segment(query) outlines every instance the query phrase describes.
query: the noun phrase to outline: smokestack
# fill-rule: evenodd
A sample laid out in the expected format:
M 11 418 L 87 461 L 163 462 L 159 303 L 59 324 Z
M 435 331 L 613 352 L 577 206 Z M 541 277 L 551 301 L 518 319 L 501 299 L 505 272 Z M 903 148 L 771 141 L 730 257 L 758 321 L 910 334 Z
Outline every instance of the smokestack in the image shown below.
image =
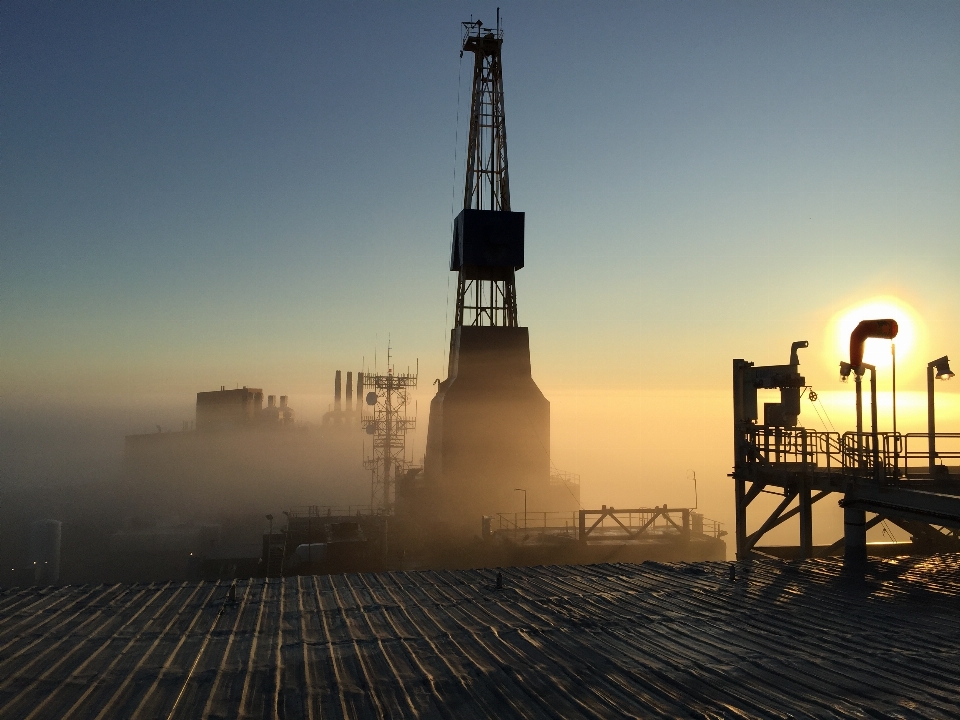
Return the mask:
M 276 396 L 274 395 L 269 395 L 268 398 L 268 408 L 272 408 L 275 407 L 276 403 Z
M 353 407 L 352 398 L 352 393 L 353 389 L 352 382 L 352 372 L 348 370 L 346 380 L 346 406 L 348 412 L 352 411 Z
M 337 369 L 335 377 L 335 410 L 337 413 L 341 412 L 341 371 Z
M 364 376 L 363 372 L 357 372 L 357 386 L 356 409 L 357 413 L 361 411 L 361 406 L 363 394 L 364 384 Z
M 285 409 L 287 406 L 288 396 L 284 395 L 280 397 L 280 409 Z

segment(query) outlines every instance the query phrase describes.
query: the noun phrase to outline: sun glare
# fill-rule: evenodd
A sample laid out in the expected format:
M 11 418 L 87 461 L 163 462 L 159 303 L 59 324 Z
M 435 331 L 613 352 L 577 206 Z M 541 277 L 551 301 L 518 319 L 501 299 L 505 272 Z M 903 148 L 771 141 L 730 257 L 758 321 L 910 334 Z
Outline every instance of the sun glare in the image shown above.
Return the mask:
M 862 320 L 893 318 L 898 323 L 899 331 L 894 341 L 899 369 L 902 362 L 909 361 L 915 349 L 919 319 L 915 311 L 906 303 L 894 297 L 886 296 L 871 299 L 847 308 L 835 314 L 828 326 L 828 336 L 825 346 L 833 349 L 834 357 L 829 360 L 838 364 L 840 360 L 849 361 L 849 343 L 851 333 Z M 880 339 L 868 339 L 865 345 L 864 362 L 880 367 L 889 367 L 891 363 L 891 341 Z

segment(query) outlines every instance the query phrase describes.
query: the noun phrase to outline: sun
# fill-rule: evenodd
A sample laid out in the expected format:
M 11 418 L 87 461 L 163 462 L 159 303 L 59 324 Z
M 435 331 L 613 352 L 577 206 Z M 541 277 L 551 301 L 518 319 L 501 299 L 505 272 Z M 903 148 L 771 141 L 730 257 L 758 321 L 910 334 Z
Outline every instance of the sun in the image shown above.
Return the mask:
M 849 360 L 849 342 L 851 333 L 862 320 L 892 318 L 898 323 L 899 331 L 895 340 L 898 368 L 901 361 L 910 360 L 917 343 L 917 330 L 920 323 L 918 315 L 909 304 L 893 296 L 881 296 L 858 303 L 835 314 L 828 325 L 826 347 L 831 348 L 834 356 L 831 361 Z M 891 341 L 879 339 L 868 339 L 865 345 L 864 362 L 880 367 L 889 367 L 891 363 Z

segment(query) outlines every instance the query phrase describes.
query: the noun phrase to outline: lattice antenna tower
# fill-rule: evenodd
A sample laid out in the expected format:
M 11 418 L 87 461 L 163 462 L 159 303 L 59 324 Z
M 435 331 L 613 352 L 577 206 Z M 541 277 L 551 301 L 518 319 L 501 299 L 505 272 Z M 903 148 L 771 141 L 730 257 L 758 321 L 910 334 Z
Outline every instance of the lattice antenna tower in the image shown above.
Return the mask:
M 503 37 L 498 10 L 496 29 L 485 28 L 480 20 L 463 22 L 462 52 L 474 53 L 474 66 L 463 209 L 510 211 L 510 197 L 501 58 Z M 455 326 L 482 325 L 513 327 L 518 326 L 515 275 L 513 267 L 504 267 L 493 273 L 489 267 L 482 272 L 465 264 L 459 268 Z
M 410 464 L 406 456 L 406 433 L 416 428 L 416 418 L 408 416 L 409 389 L 417 387 L 417 373 L 394 374 L 391 362 L 391 350 L 388 345 L 387 374 L 364 375 L 364 382 L 374 388 L 366 395 L 365 404 L 373 408 L 373 414 L 362 417 L 361 422 L 367 433 L 373 436 L 372 456 L 364 460 L 364 468 L 371 470 L 371 509 L 389 513 L 394 507 L 396 479 Z

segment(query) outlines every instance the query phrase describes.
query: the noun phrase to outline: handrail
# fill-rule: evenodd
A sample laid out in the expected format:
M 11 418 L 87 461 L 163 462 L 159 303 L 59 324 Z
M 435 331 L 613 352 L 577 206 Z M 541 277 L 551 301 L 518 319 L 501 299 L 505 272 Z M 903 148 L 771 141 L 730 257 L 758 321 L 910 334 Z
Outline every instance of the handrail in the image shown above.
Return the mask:
M 839 473 L 865 477 L 879 477 L 883 480 L 906 479 L 929 476 L 928 433 L 876 433 L 879 467 L 874 467 L 874 436 L 872 432 L 830 432 L 801 427 L 786 428 L 757 425 L 747 427 L 743 438 L 747 445 L 738 452 L 738 466 L 760 463 L 769 468 L 795 472 Z M 949 465 L 960 466 L 960 433 L 935 433 L 939 459 Z
M 570 536 L 580 539 L 579 524 L 580 511 L 531 512 L 527 513 L 525 526 L 523 512 L 494 514 L 491 528 L 494 533 L 506 536 L 527 533 L 537 535 Z M 678 533 L 676 523 L 662 518 L 665 508 L 650 508 L 623 510 L 608 508 L 606 513 L 602 511 L 583 511 L 589 514 L 604 514 L 597 526 L 597 531 L 612 531 L 623 535 L 623 528 L 633 531 L 646 527 L 655 533 Z M 689 513 L 690 525 L 694 533 L 712 537 L 721 537 L 726 534 L 722 529 L 722 523 L 706 517 L 690 508 L 665 509 L 669 513 Z

